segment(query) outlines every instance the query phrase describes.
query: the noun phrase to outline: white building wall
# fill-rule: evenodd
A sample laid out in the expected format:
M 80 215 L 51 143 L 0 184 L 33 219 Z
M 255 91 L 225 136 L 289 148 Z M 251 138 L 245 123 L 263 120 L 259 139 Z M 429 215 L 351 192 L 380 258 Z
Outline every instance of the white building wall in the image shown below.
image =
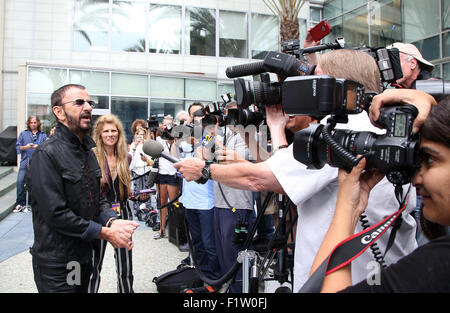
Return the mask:
M 86 67 L 101 67 L 120 70 L 159 71 L 182 73 L 201 73 L 210 77 L 215 77 L 219 80 L 228 80 L 225 75 L 225 70 L 228 66 L 251 61 L 247 59 L 224 58 L 200 56 L 119 52 L 77 51 L 72 51 L 73 31 L 72 33 L 74 0 L 1 0 L 4 4 L 4 17 L 3 66 L 2 71 L 3 87 L 3 93 L 1 101 L 1 110 L 0 131 L 8 126 L 17 125 L 17 108 L 18 90 L 24 88 L 18 88 L 18 67 L 32 61 L 53 64 L 68 64 Z M 151 2 L 159 3 L 216 8 L 227 10 L 272 14 L 261 0 L 163 0 Z M 300 16 L 304 18 L 308 16 L 307 3 L 302 10 Z

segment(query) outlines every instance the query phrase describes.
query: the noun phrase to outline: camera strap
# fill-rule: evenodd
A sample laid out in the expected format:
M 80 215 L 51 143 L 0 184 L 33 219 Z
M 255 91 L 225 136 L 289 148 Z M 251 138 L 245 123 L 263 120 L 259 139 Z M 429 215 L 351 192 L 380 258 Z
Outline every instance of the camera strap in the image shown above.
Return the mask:
M 326 259 L 322 263 L 300 289 L 298 293 L 319 293 L 321 290 L 325 276 L 336 271 L 349 264 L 358 257 L 385 233 L 395 222 L 401 215 L 407 206 L 408 198 L 406 198 L 403 205 L 400 209 L 377 224 L 347 238 L 338 244 Z

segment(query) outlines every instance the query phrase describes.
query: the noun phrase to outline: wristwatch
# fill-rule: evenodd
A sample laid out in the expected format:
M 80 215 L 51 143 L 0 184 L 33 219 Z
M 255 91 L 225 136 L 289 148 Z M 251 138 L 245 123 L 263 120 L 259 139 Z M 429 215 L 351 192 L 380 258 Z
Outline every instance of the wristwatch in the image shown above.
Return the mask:
M 202 177 L 197 180 L 196 182 L 200 184 L 204 184 L 210 179 L 211 175 L 210 168 L 209 169 L 210 164 L 209 163 L 205 163 L 205 165 L 202 170 Z

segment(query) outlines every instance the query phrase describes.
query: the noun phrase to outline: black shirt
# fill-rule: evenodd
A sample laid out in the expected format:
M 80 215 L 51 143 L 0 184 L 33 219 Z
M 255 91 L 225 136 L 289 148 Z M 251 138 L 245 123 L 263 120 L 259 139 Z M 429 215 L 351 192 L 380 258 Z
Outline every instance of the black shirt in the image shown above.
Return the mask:
M 356 293 L 368 292 L 379 293 L 438 293 L 446 293 L 450 292 L 450 236 L 443 236 L 428 243 L 418 248 L 410 254 L 392 265 L 381 271 L 380 284 L 370 286 L 365 280 L 342 291 L 347 293 L 351 292 Z

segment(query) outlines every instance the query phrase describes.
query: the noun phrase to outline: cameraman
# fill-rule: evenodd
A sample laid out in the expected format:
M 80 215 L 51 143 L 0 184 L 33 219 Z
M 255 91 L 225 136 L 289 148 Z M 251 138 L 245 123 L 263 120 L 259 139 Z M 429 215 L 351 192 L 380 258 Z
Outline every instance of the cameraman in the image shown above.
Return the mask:
M 251 191 L 233 188 L 216 181 L 214 181 L 214 226 L 217 256 L 219 260 L 221 276 L 227 273 L 236 261 L 239 252 L 243 250 L 243 245 L 245 238 L 239 237 L 236 232 L 236 229 L 245 230 L 250 230 L 253 225 L 253 195 Z M 216 126 L 218 131 L 210 133 L 215 137 L 215 154 L 223 156 L 230 154 L 235 158 L 249 160 L 249 150 L 244 140 L 234 127 L 230 126 L 220 127 Z M 238 293 L 242 292 L 242 272 L 240 269 L 235 276 L 236 281 L 229 286 L 229 292 L 234 293 Z M 229 109 L 234 105 L 229 103 L 224 110 L 227 116 Z M 212 178 L 208 175 L 202 175 L 202 179 L 207 179 Z M 192 158 L 195 160 L 203 161 L 197 158 Z M 206 163 L 206 168 L 210 165 Z
M 195 252 L 195 263 L 206 277 L 213 280 L 220 278 L 220 269 L 216 249 L 214 230 L 214 189 L 213 182 L 210 180 L 203 184 L 199 184 L 193 181 L 189 182 L 183 180 L 181 201 L 185 209 L 185 218 L 191 235 L 193 248 Z M 195 139 L 191 136 L 187 136 L 175 141 L 177 156 L 181 159 L 193 157 L 198 154 L 195 150 Z M 190 125 L 194 118 L 194 112 L 203 109 L 203 105 L 199 102 L 195 102 L 189 106 L 188 112 L 181 112 L 177 115 L 177 119 L 184 121 L 184 125 Z M 190 264 L 189 256 L 181 262 Z
M 297 224 L 296 243 L 294 261 L 294 291 L 298 290 L 309 277 L 309 273 L 314 257 L 327 230 L 335 208 L 337 193 L 337 177 L 338 169 L 325 165 L 321 170 L 310 170 L 304 165 L 294 159 L 292 145 L 285 149 L 281 149 L 266 161 L 254 164 L 247 163 L 226 165 L 211 165 L 211 178 L 235 188 L 249 189 L 255 191 L 270 190 L 280 193 L 287 194 L 297 207 L 299 217 Z M 343 49 L 321 54 L 315 75 L 326 74 L 339 78 L 351 79 L 364 85 L 366 92 L 380 92 L 380 76 L 378 68 L 373 58 L 365 52 L 353 50 Z M 380 220 L 398 205 L 392 185 L 385 179 L 375 187 L 366 211 L 368 223 L 373 225 Z M 416 223 L 412 217 L 405 212 L 402 224 L 396 235 L 396 240 L 384 259 L 387 264 L 391 264 L 417 247 L 415 236 Z M 193 159 L 173 165 L 189 180 L 199 178 L 204 162 Z M 368 273 L 367 264 L 375 259 L 370 250 L 366 251 L 355 261 L 353 276 L 355 282 L 365 278 Z M 361 130 L 381 131 L 371 125 L 366 113 L 349 116 L 349 123 L 344 125 L 349 128 Z M 379 242 L 381 251 L 385 251 L 388 236 L 384 236 Z M 415 208 L 415 195 L 411 195 L 407 213 Z
M 430 115 L 426 120 L 422 129 L 422 166 L 411 181 L 416 186 L 423 198 L 423 205 L 421 209 L 421 221 L 426 235 L 431 240 L 428 244 L 421 246 L 412 253 L 403 258 L 396 263 L 381 271 L 380 283 L 371 285 L 365 280 L 352 287 L 347 288 L 344 292 L 450 292 L 450 238 L 443 227 L 450 225 L 450 212 L 449 208 L 450 196 L 450 143 L 450 97 L 448 96 L 431 109 Z M 373 186 L 382 176 L 375 171 L 363 171 L 365 166 L 365 158 L 349 173 L 339 170 L 339 191 L 335 214 L 329 229 L 316 256 L 311 272 L 317 268 L 338 242 L 353 234 L 354 222 L 365 209 L 369 195 Z M 335 292 L 352 285 L 350 264 L 326 276 L 322 286 L 322 292 Z M 380 96 L 384 102 L 395 104 L 401 102 L 402 98 L 394 94 Z M 434 99 L 416 93 L 414 95 L 419 102 L 428 102 L 429 107 L 433 105 Z
M 427 80 L 431 78 L 431 73 L 434 69 L 434 65 L 428 61 L 423 58 L 422 55 L 415 45 L 409 43 L 395 42 L 395 43 L 387 47 L 387 49 L 396 48 L 400 51 L 400 63 L 403 75 L 403 77 L 397 80 L 395 84 L 391 85 L 398 88 L 416 89 L 416 80 Z

